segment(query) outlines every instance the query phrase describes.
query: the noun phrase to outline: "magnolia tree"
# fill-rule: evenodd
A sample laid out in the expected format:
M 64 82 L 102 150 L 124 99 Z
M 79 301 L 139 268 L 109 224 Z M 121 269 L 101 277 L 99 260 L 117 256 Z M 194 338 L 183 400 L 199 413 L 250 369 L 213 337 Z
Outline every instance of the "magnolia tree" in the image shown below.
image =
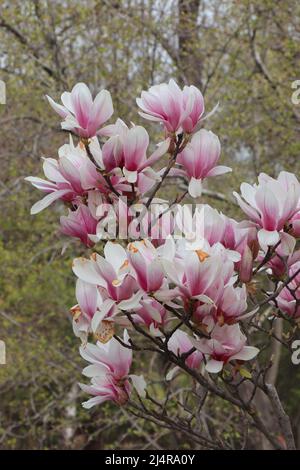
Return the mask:
M 89 363 L 82 371 L 88 382 L 79 386 L 90 396 L 82 405 L 88 409 L 109 400 L 138 416 L 188 435 L 201 448 L 226 448 L 231 445 L 219 433 L 204 425 L 201 417 L 208 397 L 223 403 L 245 422 L 243 441 L 246 447 L 248 427 L 254 428 L 276 449 L 293 449 L 294 441 L 290 421 L 283 409 L 274 384 L 268 382 L 268 373 L 273 363 L 267 348 L 272 337 L 291 351 L 300 315 L 300 251 L 295 248 L 300 231 L 300 185 L 295 175 L 282 170 L 277 179 L 261 173 L 256 184 L 241 183 L 240 194 L 233 193 L 246 219 L 239 222 L 204 204 L 182 204 L 185 196 L 194 201 L 201 196 L 203 182 L 230 171 L 228 167 L 219 165 L 221 148 L 218 136 L 202 127 L 205 120 L 203 95 L 193 86 L 180 87 L 171 79 L 169 83 L 153 86 L 136 100 L 142 117 L 161 125 L 162 139 L 153 152 L 149 151 L 149 136 L 145 128 L 117 119 L 114 124 L 104 125 L 114 112 L 109 91 L 103 90 L 93 99 L 87 86 L 80 82 L 69 92 L 63 92 L 60 105 L 47 96 L 50 104 L 62 119 L 61 128 L 69 133 L 70 141 L 58 150 L 58 159 L 46 158 L 42 164 L 46 179 L 31 176 L 25 179 L 47 195 L 32 206 L 31 213 L 36 214 L 60 199 L 68 208 L 68 214 L 60 217 L 61 233 L 80 240 L 92 252 L 88 258 L 74 258 L 73 271 L 77 278 L 76 291 L 77 304 L 71 310 L 74 334 L 81 339 L 80 355 Z M 162 393 L 154 397 L 151 377 L 140 375 L 137 359 L 132 371 L 132 355 L 145 357 L 145 352 L 160 356 Z M 182 192 L 170 203 L 158 198 L 158 192 L 168 176 L 184 183 Z M 272 409 L 276 424 L 268 427 L 254 401 L 259 391 Z M 275 336 L 274 324 L 284 321 L 287 331 L 284 337 Z M 185 388 L 177 395 L 176 382 L 185 374 Z

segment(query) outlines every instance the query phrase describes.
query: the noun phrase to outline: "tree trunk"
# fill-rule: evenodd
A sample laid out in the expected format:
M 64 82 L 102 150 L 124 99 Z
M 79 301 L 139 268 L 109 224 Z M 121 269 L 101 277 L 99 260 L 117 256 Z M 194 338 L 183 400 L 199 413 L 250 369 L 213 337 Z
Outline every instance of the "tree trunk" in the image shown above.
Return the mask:
M 200 3 L 200 0 L 178 0 L 178 16 L 179 20 L 178 31 L 178 55 L 180 71 L 180 81 L 184 84 L 193 84 L 201 89 L 202 79 L 202 55 L 200 50 L 199 29 L 197 22 Z

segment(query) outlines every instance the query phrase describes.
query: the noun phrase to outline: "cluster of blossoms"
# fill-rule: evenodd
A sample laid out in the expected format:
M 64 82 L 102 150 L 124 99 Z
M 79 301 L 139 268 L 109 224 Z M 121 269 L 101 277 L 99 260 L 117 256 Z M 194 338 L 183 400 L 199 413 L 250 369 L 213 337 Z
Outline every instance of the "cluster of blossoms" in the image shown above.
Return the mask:
M 84 404 L 86 408 L 110 399 L 120 405 L 125 403 L 134 389 L 144 398 L 146 384 L 143 376 L 130 374 L 133 344 L 126 331 L 143 331 L 173 357 L 173 362 L 203 373 L 220 373 L 224 366 L 237 370 L 243 362 L 253 359 L 260 350 L 249 345 L 240 323 L 255 315 L 257 309 L 248 298 L 254 274 L 265 269 L 278 285 L 278 294 L 269 301 L 292 319 L 300 316 L 300 252 L 296 250 L 297 238 L 300 234 L 300 184 L 293 174 L 282 171 L 276 179 L 260 173 L 257 185 L 241 184 L 241 195 L 234 193 L 240 207 L 248 219 L 242 222 L 237 222 L 207 205 L 199 204 L 194 212 L 179 205 L 166 224 L 161 212 L 154 219 L 154 237 L 122 242 L 105 242 L 103 256 L 96 251 L 97 243 L 104 238 L 104 227 L 111 219 L 111 209 L 118 214 L 118 239 L 129 237 L 121 237 L 122 224 L 131 222 L 144 227 L 146 234 L 153 217 L 136 218 L 136 206 L 148 209 L 162 200 L 154 198 L 164 179 L 169 176 L 183 178 L 186 182 L 189 195 L 193 198 L 200 197 L 204 180 L 232 171 L 229 167 L 218 165 L 221 151 L 220 141 L 216 135 L 203 128 L 204 100 L 199 90 L 193 86 L 181 88 L 172 80 L 167 84 L 157 85 L 142 93 L 137 102 L 142 117 L 162 124 L 165 136 L 152 153 L 149 149 L 149 135 L 143 127 L 136 125 L 129 127 L 120 118 L 113 124 L 103 126 L 113 113 L 112 99 L 108 91 L 102 90 L 94 100 L 86 84 L 78 83 L 70 93 L 64 92 L 61 97 L 62 106 L 48 97 L 51 106 L 63 119 L 62 128 L 70 132 L 70 142 L 59 149 L 58 159 L 44 158 L 43 167 L 46 179 L 28 176 L 27 181 L 47 195 L 32 206 L 31 213 L 36 214 L 57 200 L 61 200 L 69 207 L 69 213 L 60 217 L 61 233 L 78 239 L 94 251 L 89 258 L 76 258 L 73 263 L 73 271 L 77 277 L 76 292 L 77 304 L 71 309 L 74 333 L 83 341 L 79 353 L 91 364 L 82 371 L 91 381 L 91 385 L 80 386 L 93 397 Z M 152 169 L 155 163 L 163 161 L 166 154 L 169 160 L 157 170 Z M 97 338 L 97 344 L 88 343 L 89 338 Z M 116 334 L 124 328 L 123 340 Z M 74 145 L 73 136 L 78 136 L 78 143 Z M 182 237 L 176 236 L 179 228 Z M 283 280 L 289 275 L 289 283 Z

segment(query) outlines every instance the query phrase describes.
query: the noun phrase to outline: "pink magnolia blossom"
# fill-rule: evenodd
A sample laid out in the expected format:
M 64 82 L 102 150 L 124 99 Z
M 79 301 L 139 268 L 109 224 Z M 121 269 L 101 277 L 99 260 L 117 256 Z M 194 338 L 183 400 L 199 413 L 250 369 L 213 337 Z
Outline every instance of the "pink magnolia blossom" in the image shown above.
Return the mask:
M 104 240 L 108 238 L 115 239 L 118 237 L 127 239 L 130 224 L 134 217 L 134 205 L 128 206 L 126 198 L 121 197 L 117 197 L 114 195 L 110 195 L 109 198 L 99 201 L 97 206 L 93 203 L 95 216 L 99 221 L 96 230 L 96 235 L 89 238 L 96 243 L 100 240 Z M 90 196 L 92 193 L 92 199 L 96 198 L 94 197 L 93 192 L 89 192 L 89 196 L 88 203 L 90 200 Z
M 197 204 L 193 214 L 190 205 L 178 206 L 176 211 L 175 222 L 176 226 L 184 236 L 186 241 L 185 245 L 191 249 L 205 249 L 207 246 L 212 247 L 217 244 L 223 243 L 225 236 L 226 224 L 226 220 L 223 214 L 220 213 L 207 204 Z M 234 247 L 227 246 L 229 253 L 229 249 L 235 251 Z
M 117 305 L 99 286 L 77 279 L 76 286 L 76 297 L 78 304 L 71 308 L 73 327 L 74 334 L 81 339 L 84 344 L 86 343 L 89 333 L 94 333 L 94 334 L 100 342 L 105 343 L 114 335 L 114 324 L 117 323 L 123 326 L 127 324 L 122 317 L 118 316 L 120 310 Z
M 114 194 L 110 191 L 112 186 L 120 195 L 131 192 L 131 187 L 125 179 L 121 171 L 113 172 L 109 174 L 110 186 L 102 175 L 102 174 L 106 174 L 107 177 L 109 172 L 105 164 L 105 145 L 101 148 L 98 138 L 96 137 L 89 140 L 88 146 L 94 162 L 96 163 L 97 167 L 100 171 L 99 178 L 102 184 L 99 188 L 100 192 L 101 191 L 111 198 Z
M 200 120 L 204 112 L 204 101 L 203 96 L 199 89 L 194 86 L 184 86 L 183 91 L 183 103 L 185 111 L 189 111 L 188 116 L 184 117 L 183 121 L 181 125 L 183 131 L 189 133 L 194 132 L 196 127 Z
M 231 285 L 227 285 L 223 290 L 221 298 L 213 312 L 214 316 L 221 326 L 224 322 L 230 324 L 237 321 L 247 309 L 247 295 L 246 286 L 244 285 L 241 287 L 234 287 Z
M 176 225 L 182 232 L 185 238 L 177 241 L 177 255 L 180 257 L 185 257 L 185 251 L 193 251 L 198 254 L 199 259 L 203 261 L 211 256 L 220 258 L 218 262 L 222 264 L 222 275 L 208 289 L 206 293 L 215 302 L 226 284 L 229 282 L 234 274 L 235 266 L 241 259 L 241 255 L 237 250 L 227 248 L 222 244 L 225 235 L 226 223 L 224 216 L 207 205 L 197 205 L 193 217 L 188 205 L 183 208 L 179 207 L 175 218 Z M 198 306 L 202 304 L 200 301 Z
M 63 129 L 71 131 L 83 138 L 89 138 L 95 136 L 98 132 L 103 123 L 109 119 L 113 113 L 113 106 L 110 93 L 106 90 L 103 90 L 98 93 L 94 100 L 88 87 L 83 83 L 77 83 L 73 88 L 71 92 L 64 92 L 61 96 L 62 105 L 58 104 L 51 98 L 48 95 L 47 98 L 51 106 L 64 120 L 61 125 Z
M 206 178 L 223 174 L 232 171 L 229 167 L 216 165 L 220 157 L 221 147 L 218 137 L 213 132 L 202 129 L 195 133 L 190 141 L 179 155 L 177 159 L 178 164 L 182 165 L 183 170 L 183 174 L 189 178 L 189 194 L 193 197 L 200 197 L 202 190 L 202 181 Z
M 217 321 L 219 324 L 230 323 L 237 320 L 231 320 L 229 310 L 226 313 L 221 311 L 220 306 L 224 300 L 224 294 L 228 288 L 227 296 L 235 278 L 234 265 L 233 261 L 229 259 L 226 252 L 223 247 L 223 251 L 217 252 L 212 255 L 209 255 L 201 250 L 197 250 L 197 253 L 200 258 L 201 262 L 206 262 L 207 256 L 213 258 L 220 266 L 218 273 L 214 278 L 213 282 L 209 285 L 204 294 L 197 296 L 190 307 L 193 321 L 203 326 L 208 331 L 210 331 Z M 239 313 L 239 309 L 236 307 L 232 309 L 231 313 L 237 317 Z M 214 245 L 212 249 L 213 250 L 219 249 L 219 245 Z M 185 308 L 189 308 L 188 302 Z
M 258 239 L 261 246 L 264 249 L 269 246 L 273 246 L 279 242 L 281 238 L 281 232 L 299 210 L 298 206 L 300 195 L 300 185 L 295 175 L 282 170 L 277 179 L 272 178 L 262 172 L 258 178 L 258 184 L 251 185 L 247 183 L 242 183 L 241 188 L 241 196 L 235 192 L 234 194 L 241 208 L 253 223 L 259 228 L 258 235 Z
M 37 177 L 28 177 L 24 179 L 30 182 L 33 186 L 42 191 L 48 193 L 44 198 L 33 205 L 31 209 L 31 214 L 36 214 L 46 208 L 56 200 L 61 199 L 65 201 L 70 201 L 80 202 L 82 197 L 86 194 L 89 189 L 96 188 L 103 192 L 105 183 L 103 178 L 97 171 L 95 166 L 86 155 L 86 151 L 80 143 L 76 148 L 70 138 L 70 143 L 62 146 L 59 150 L 59 159 L 47 158 L 44 159 L 43 167 L 44 173 L 48 181 Z
M 154 199 L 150 207 L 150 215 L 149 212 L 143 217 L 141 222 L 141 226 L 146 237 L 150 237 L 152 244 L 156 247 L 161 246 L 169 236 L 173 233 L 175 225 L 174 217 L 171 211 L 167 210 L 168 205 L 160 202 L 156 203 Z
M 192 299 L 211 302 L 211 301 L 206 294 L 210 286 L 218 280 L 222 269 L 222 261 L 220 257 L 216 256 L 209 256 L 200 250 L 195 251 L 185 250 L 180 256 L 176 256 L 172 259 L 167 259 L 161 258 L 165 273 L 170 282 L 176 285 L 182 297 L 186 299 Z
M 164 327 L 168 321 L 168 313 L 163 305 L 153 298 L 147 297 L 143 297 L 139 302 L 142 307 L 135 309 L 135 313 L 132 317 L 135 323 L 141 324 L 146 326 L 149 330 L 150 334 L 154 336 L 161 336 L 160 327 Z
M 149 238 L 154 248 L 163 244 L 168 236 L 171 235 L 174 229 L 174 219 L 171 213 L 166 208 L 165 204 L 160 200 L 154 199 L 148 210 L 147 211 L 144 202 L 148 200 L 143 198 L 137 203 L 130 205 L 128 209 L 128 228 L 129 238 L 138 240 L 139 239 L 145 240 Z M 164 213 L 165 209 L 168 212 Z
M 172 215 L 169 213 L 161 217 L 158 216 L 162 209 L 155 211 L 151 204 L 150 211 L 145 211 L 145 207 L 142 203 L 130 204 L 131 199 L 124 197 L 117 197 L 114 195 L 110 195 L 109 199 L 104 197 L 99 201 L 96 208 L 94 202 L 90 203 L 94 206 L 94 215 L 99 221 L 96 230 L 96 235 L 89 238 L 96 243 L 102 239 L 112 238 L 128 239 L 126 238 L 137 239 L 144 239 L 150 236 L 153 246 L 157 247 L 164 243 L 166 237 L 172 233 L 174 225 Z M 95 191 L 88 191 L 88 205 L 91 198 L 95 200 Z M 157 206 L 161 207 L 161 204 L 153 204 L 154 207 Z
M 138 290 L 138 285 L 129 264 L 127 254 L 123 247 L 115 243 L 107 242 L 104 248 L 104 257 L 97 254 L 93 255 L 92 259 L 78 258 L 73 261 L 73 271 L 78 278 L 87 283 L 97 286 L 103 300 L 103 302 L 98 312 L 94 315 L 92 322 L 92 327 L 93 331 L 97 331 L 100 326 L 102 321 L 108 317 L 114 317 L 119 311 L 130 311 L 141 306 L 139 301 L 144 293 Z
M 207 356 L 207 360 L 205 368 L 209 373 L 217 373 L 221 371 L 223 367 L 227 362 L 235 360 L 244 361 L 251 360 L 257 355 L 259 351 L 256 347 L 246 346 L 247 337 L 242 333 L 238 324 L 233 325 L 226 325 L 222 326 L 216 325 L 211 332 L 211 339 L 204 338 L 199 340 L 192 338 L 191 340 L 194 346 L 200 351 Z
M 224 296 L 225 291 L 229 297 L 230 287 L 235 281 L 234 262 L 239 259 L 240 254 L 230 250 L 226 250 L 222 244 L 216 243 L 211 248 L 206 240 L 202 241 L 201 248 L 192 248 L 190 244 L 184 244 L 185 240 L 178 240 L 177 244 L 168 239 L 164 246 L 160 248 L 160 254 L 162 262 L 168 281 L 177 287 L 173 290 L 173 299 L 180 299 L 183 303 L 183 308 L 188 309 L 195 323 L 201 324 L 210 330 L 214 325 L 216 321 L 232 323 L 237 320 L 244 307 L 242 299 L 238 294 L 236 299 L 233 293 L 230 300 L 236 303 L 229 307 Z M 222 315 L 218 307 L 223 301 L 226 306 L 226 312 Z M 161 291 L 157 294 L 155 294 L 156 298 L 161 298 Z
M 161 143 L 156 150 L 148 159 L 147 156 L 147 151 L 149 144 L 149 136 L 146 130 L 140 126 L 134 126 L 130 129 L 119 119 L 116 124 L 111 126 L 106 126 L 110 129 L 104 133 L 110 135 L 110 137 L 103 146 L 102 151 L 103 164 L 106 171 L 115 173 L 121 170 L 126 180 L 130 183 L 136 183 L 143 184 L 143 181 L 138 181 L 139 177 L 147 177 L 155 181 L 157 180 L 157 176 L 151 167 L 160 157 L 166 153 L 169 147 L 169 141 L 168 139 Z
M 238 322 L 247 309 L 247 293 L 245 285 L 241 287 L 233 287 L 231 284 L 225 285 L 222 279 L 220 279 L 211 286 L 205 294 L 213 301 L 213 304 L 208 303 L 198 302 L 194 307 L 193 320 L 198 323 L 206 325 L 209 332 L 217 322 L 221 327 L 224 324 L 232 324 Z
M 165 277 L 156 249 L 149 240 L 144 240 L 131 243 L 128 246 L 128 254 L 131 265 L 135 271 L 140 288 L 147 292 L 155 292 L 161 288 Z
M 257 239 L 257 230 L 253 227 L 241 228 L 236 221 L 223 215 L 225 223 L 225 230 L 223 234 L 221 242 L 228 249 L 236 251 L 241 255 L 241 259 L 235 263 L 235 268 L 239 274 L 239 279 L 243 282 L 248 282 L 252 279 L 253 264 L 258 254 L 259 247 Z
M 198 216 L 200 220 L 200 226 L 202 230 L 203 237 L 207 240 L 210 245 L 211 246 L 222 241 L 226 227 L 224 219 L 220 213 L 216 210 L 206 204 L 207 205 L 202 205 Z M 197 217 L 197 210 L 196 212 L 194 217 Z
M 239 278 L 241 282 L 249 283 L 251 281 L 253 272 L 253 266 L 254 258 L 253 249 L 252 251 L 248 244 L 245 244 L 242 255 L 240 263 L 238 263 L 238 268 Z
M 149 144 L 149 137 L 147 132 L 142 126 L 135 126 L 129 130 L 123 145 L 124 157 L 124 163 L 123 172 L 125 177 L 128 182 L 133 183 L 137 181 L 138 174 L 147 167 L 151 167 L 161 156 L 165 154 L 169 146 L 169 141 L 167 140 L 160 145 L 156 151 L 148 159 L 146 154 Z
M 154 85 L 147 91 L 142 91 L 141 98 L 137 98 L 137 103 L 141 110 L 140 114 L 146 119 L 163 123 L 167 132 L 185 131 L 191 133 L 199 122 L 204 111 L 204 101 L 201 93 L 195 86 L 185 86 L 182 91 L 174 80 L 170 80 L 168 84 L 164 83 L 159 85 Z
M 224 291 L 225 287 L 224 278 L 220 276 L 214 280 L 214 281 L 211 285 L 207 290 L 204 297 L 199 299 L 201 300 L 194 301 L 190 309 L 192 317 L 193 322 L 198 325 L 202 329 L 207 332 L 211 331 L 217 322 L 224 323 L 224 317 L 219 316 L 217 315 L 218 307 L 222 299 L 222 295 Z
M 79 238 L 86 246 L 90 247 L 94 244 L 89 237 L 89 235 L 93 235 L 96 233 L 96 229 L 98 221 L 93 217 L 88 207 L 82 204 L 74 211 L 69 211 L 68 216 L 60 216 L 61 231 L 62 233 L 71 237 Z
M 132 359 L 132 350 L 122 345 L 113 337 L 107 344 L 97 343 L 96 345 L 88 344 L 80 348 L 80 355 L 91 364 L 83 370 L 83 374 L 91 379 L 91 385 L 79 384 L 82 390 L 94 397 L 83 403 L 83 408 L 90 408 L 95 405 L 100 404 L 109 400 L 121 406 L 127 402 L 132 390 L 130 379 L 137 391 L 141 396 L 145 395 L 144 389 L 146 385 L 142 376 L 129 375 Z M 124 334 L 123 342 L 129 345 L 129 337 L 125 329 Z
M 81 338 L 82 342 L 87 342 L 88 333 L 92 332 L 91 325 L 92 319 L 96 312 L 100 307 L 102 303 L 102 299 L 99 293 L 97 286 L 87 283 L 77 278 L 76 287 L 76 297 L 78 304 L 77 304 L 71 308 L 72 320 L 73 325 L 73 329 L 75 336 Z
M 183 331 L 178 329 L 172 335 L 168 342 L 168 349 L 174 353 L 175 355 L 179 356 L 190 351 L 194 347 L 192 342 L 188 334 Z M 203 359 L 203 354 L 197 350 L 189 355 L 186 359 L 185 362 L 188 367 L 192 369 L 198 369 Z
M 288 273 L 289 277 L 295 276 L 291 282 L 285 287 L 281 290 L 279 294 L 276 298 L 276 303 L 281 311 L 293 318 L 300 318 L 300 261 L 296 261 L 290 268 Z

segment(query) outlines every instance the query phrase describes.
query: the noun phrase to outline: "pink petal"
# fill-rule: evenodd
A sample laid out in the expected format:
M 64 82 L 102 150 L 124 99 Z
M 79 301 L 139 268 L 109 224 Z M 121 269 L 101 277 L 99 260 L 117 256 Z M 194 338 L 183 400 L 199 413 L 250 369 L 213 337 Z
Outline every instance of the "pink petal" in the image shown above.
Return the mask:
M 149 143 L 149 137 L 147 132 L 142 126 L 136 126 L 129 130 L 125 140 L 124 145 L 125 166 L 127 170 L 133 171 L 139 169 L 144 162 L 146 158 L 146 151 L 148 147 Z

